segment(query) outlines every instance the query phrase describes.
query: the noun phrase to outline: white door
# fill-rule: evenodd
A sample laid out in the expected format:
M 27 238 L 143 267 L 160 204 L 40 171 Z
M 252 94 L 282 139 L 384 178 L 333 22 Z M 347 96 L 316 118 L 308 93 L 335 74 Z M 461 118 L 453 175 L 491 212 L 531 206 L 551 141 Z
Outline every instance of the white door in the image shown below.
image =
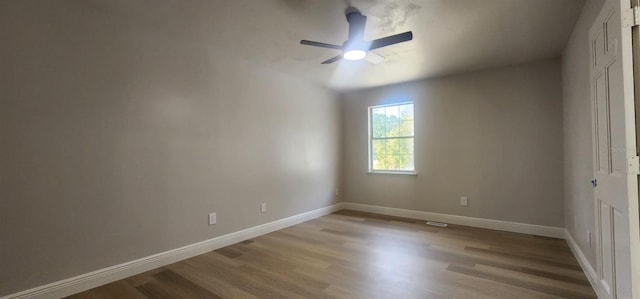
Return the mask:
M 593 104 L 594 144 L 595 200 L 598 290 L 599 297 L 627 299 L 640 298 L 640 271 L 639 267 L 640 245 L 638 210 L 638 165 L 636 146 L 632 41 L 631 27 L 633 19 L 630 0 L 607 0 L 590 30 L 591 52 L 591 85 Z

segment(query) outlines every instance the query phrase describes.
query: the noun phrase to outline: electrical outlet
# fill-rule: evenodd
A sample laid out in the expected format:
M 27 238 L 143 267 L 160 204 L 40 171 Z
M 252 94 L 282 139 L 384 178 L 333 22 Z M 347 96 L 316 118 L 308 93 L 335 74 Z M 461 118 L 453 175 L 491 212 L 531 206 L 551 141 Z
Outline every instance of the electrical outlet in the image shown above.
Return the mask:
M 261 213 L 265 213 L 267 210 L 267 204 L 265 203 L 261 203 L 260 208 Z
M 468 197 L 464 196 L 462 197 L 461 197 L 460 201 L 460 205 L 466 207 L 468 206 Z
M 209 225 L 215 225 L 217 222 L 217 217 L 215 212 L 209 214 Z
M 339 196 L 339 189 L 337 188 L 335 188 L 335 196 Z

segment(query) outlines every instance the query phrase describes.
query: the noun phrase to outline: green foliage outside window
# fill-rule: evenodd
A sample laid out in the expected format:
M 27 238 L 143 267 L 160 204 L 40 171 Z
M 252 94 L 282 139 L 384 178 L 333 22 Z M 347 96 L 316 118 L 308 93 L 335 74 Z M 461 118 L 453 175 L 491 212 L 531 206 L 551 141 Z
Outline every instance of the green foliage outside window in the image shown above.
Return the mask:
M 387 170 L 414 171 L 414 112 L 412 103 L 398 104 L 400 105 L 374 107 L 370 108 L 371 132 L 371 164 L 372 170 Z

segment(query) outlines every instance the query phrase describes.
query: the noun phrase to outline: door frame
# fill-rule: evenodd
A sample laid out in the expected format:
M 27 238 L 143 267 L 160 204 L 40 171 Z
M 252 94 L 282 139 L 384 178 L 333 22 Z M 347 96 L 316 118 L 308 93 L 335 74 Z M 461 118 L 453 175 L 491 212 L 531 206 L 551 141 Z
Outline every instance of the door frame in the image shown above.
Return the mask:
M 631 281 L 640 282 L 640 200 L 638 195 L 640 192 L 640 176 L 636 176 L 637 183 L 638 187 L 635 193 L 635 198 L 630 198 L 629 203 L 629 209 L 630 213 L 629 217 L 630 229 L 631 263 L 632 261 L 631 270 L 632 274 Z M 640 26 L 636 25 L 631 27 L 632 57 L 633 65 L 632 78 L 634 94 L 635 126 L 636 148 L 640 150 Z M 634 283 L 632 289 L 633 298 L 640 298 L 640 283 Z M 640 0 L 629 0 L 629 8 L 640 7 Z

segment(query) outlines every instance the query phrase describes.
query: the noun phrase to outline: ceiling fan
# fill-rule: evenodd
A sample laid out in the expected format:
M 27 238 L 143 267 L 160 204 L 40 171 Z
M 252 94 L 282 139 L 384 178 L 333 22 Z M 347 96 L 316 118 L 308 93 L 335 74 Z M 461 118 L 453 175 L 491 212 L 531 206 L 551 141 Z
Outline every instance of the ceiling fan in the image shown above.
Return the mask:
M 343 58 L 349 60 L 358 60 L 363 59 L 367 56 L 367 52 L 376 49 L 388 46 L 395 44 L 412 40 L 413 36 L 412 32 L 410 31 L 370 41 L 363 40 L 366 21 L 367 17 L 362 14 L 357 8 L 349 6 L 345 11 L 346 18 L 349 25 L 349 32 L 348 39 L 344 42 L 342 46 L 331 44 L 306 40 L 301 40 L 300 43 L 306 45 L 333 49 L 342 50 L 343 53 L 327 60 L 322 62 L 322 64 L 331 64 Z

